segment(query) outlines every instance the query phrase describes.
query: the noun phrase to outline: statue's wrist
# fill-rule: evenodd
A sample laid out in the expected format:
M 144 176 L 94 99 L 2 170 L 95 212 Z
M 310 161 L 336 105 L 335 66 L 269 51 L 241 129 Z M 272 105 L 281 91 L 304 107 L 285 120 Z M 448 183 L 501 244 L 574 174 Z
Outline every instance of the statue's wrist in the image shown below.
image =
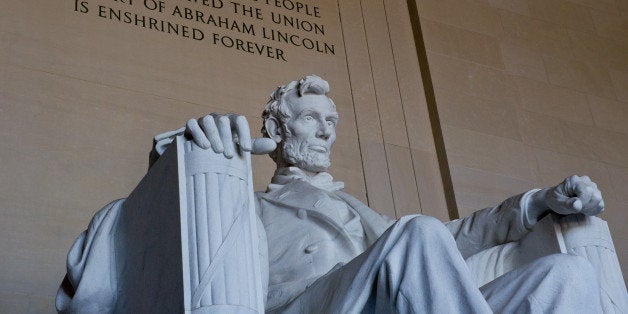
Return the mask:
M 531 227 L 533 225 L 548 212 L 549 208 L 547 201 L 547 193 L 549 192 L 549 188 L 537 190 L 530 194 L 529 198 L 527 199 L 525 211 L 526 211 L 526 219 L 525 224 Z

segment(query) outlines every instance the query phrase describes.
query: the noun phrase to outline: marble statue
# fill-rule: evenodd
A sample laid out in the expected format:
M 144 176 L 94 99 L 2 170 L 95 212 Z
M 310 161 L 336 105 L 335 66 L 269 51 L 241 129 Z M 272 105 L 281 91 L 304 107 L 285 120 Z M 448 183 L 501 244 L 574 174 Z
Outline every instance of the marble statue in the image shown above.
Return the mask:
M 242 152 L 270 155 L 278 167 L 267 190 L 254 193 L 254 224 L 247 220 L 256 234 L 253 254 L 259 261 L 260 279 L 265 311 L 269 313 L 492 313 L 602 313 L 622 312 L 628 308 L 628 299 L 625 286 L 610 298 L 601 286 L 600 265 L 575 254 L 552 254 L 536 258 L 513 269 L 505 268 L 482 281 L 473 270 L 487 268 L 508 250 L 515 251 L 527 246 L 510 246 L 527 237 L 528 247 L 545 246 L 539 238 L 527 236 L 541 218 L 551 215 L 573 217 L 595 216 L 604 210 L 604 201 L 597 185 L 586 176 L 571 176 L 554 187 L 532 190 L 508 199 L 497 206 L 480 210 L 467 217 L 444 223 L 429 216 L 413 215 L 394 220 L 378 213 L 342 190 L 345 184 L 334 180 L 327 170 L 339 120 L 335 105 L 327 95 L 330 85 L 320 77 L 312 75 L 278 88 L 271 96 L 263 113 L 262 138 L 252 139 L 244 116 L 212 114 L 199 119 L 189 120 L 185 128 L 156 137 L 151 163 L 157 163 L 176 137 L 183 134 L 201 148 L 229 161 Z M 68 256 L 68 274 L 57 295 L 57 310 L 70 312 L 85 309 L 112 310 L 116 301 L 115 287 L 107 288 L 111 293 L 93 293 L 101 282 L 91 282 L 84 279 L 85 266 L 70 267 L 70 259 L 84 261 L 87 254 L 100 254 L 106 261 L 108 249 L 91 252 L 86 243 L 95 243 L 108 235 L 92 225 L 107 225 L 107 214 L 116 217 L 119 205 L 115 203 L 98 213 L 90 226 L 93 230 L 79 238 Z M 107 261 L 90 269 L 90 276 L 98 277 L 100 272 L 112 271 Z M 80 284 L 85 284 L 88 297 L 80 296 Z

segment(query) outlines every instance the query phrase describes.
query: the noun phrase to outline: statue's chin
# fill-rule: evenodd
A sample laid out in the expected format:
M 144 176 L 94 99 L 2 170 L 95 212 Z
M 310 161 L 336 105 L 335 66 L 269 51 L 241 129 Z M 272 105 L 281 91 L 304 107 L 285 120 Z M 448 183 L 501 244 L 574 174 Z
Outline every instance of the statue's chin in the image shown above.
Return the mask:
M 294 166 L 306 171 L 315 173 L 327 171 L 330 166 L 330 161 L 327 155 L 328 154 L 312 152 L 301 153 L 287 147 L 289 149 L 284 149 L 284 158 L 288 163 L 289 165 Z

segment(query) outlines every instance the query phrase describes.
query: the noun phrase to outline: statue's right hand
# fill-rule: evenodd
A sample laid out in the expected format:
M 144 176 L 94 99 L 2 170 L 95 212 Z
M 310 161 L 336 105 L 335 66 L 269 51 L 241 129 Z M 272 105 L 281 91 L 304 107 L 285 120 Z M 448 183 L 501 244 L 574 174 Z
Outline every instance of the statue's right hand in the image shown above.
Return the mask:
M 255 154 L 266 154 L 272 151 L 276 148 L 275 142 L 267 138 L 260 138 L 251 140 L 250 129 L 247 121 L 244 116 L 235 114 L 226 114 L 224 115 L 213 113 L 198 119 L 190 119 L 186 124 L 186 128 L 185 133 L 190 136 L 197 145 L 205 149 L 212 148 L 215 153 L 222 153 L 227 158 L 232 158 L 235 153 L 233 145 L 225 145 L 225 143 L 234 142 L 244 151 L 249 151 Z

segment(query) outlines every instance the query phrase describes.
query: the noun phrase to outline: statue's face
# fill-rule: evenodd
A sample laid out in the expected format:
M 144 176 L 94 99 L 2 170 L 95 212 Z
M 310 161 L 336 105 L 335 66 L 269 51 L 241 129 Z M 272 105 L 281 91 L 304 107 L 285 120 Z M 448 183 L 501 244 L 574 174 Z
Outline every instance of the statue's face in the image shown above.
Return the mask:
M 317 172 L 326 171 L 330 165 L 330 156 L 331 148 L 336 138 L 335 130 L 338 120 L 338 115 L 329 99 L 323 95 L 304 95 L 300 97 L 295 96 L 289 97 L 286 100 L 291 111 L 291 117 L 286 124 L 286 131 L 283 141 L 283 156 L 285 161 L 304 170 L 312 172 Z

